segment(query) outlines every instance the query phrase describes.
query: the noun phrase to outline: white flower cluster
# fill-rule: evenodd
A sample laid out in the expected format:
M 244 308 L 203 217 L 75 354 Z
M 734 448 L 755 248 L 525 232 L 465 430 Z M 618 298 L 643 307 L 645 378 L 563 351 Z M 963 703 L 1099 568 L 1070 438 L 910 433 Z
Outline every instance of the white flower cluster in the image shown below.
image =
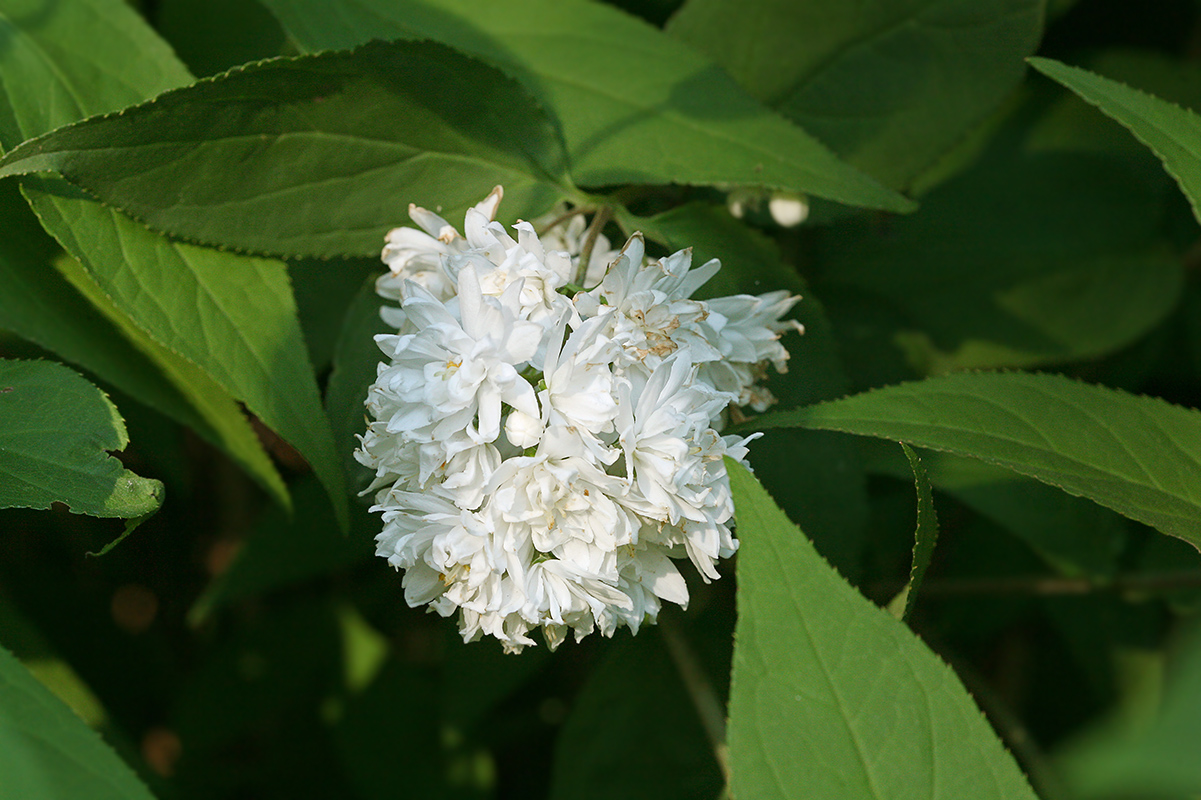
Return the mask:
M 376 552 L 405 573 L 402 583 L 410 606 L 427 604 L 445 617 L 459 609 L 464 640 L 492 634 L 514 653 L 534 643 L 528 633 L 539 626 L 552 649 L 572 630 L 578 640 L 598 627 L 608 637 L 623 623 L 633 630 L 656 619 L 662 600 L 686 605 L 688 589 L 672 559 L 688 556 L 706 580 L 719 577 L 714 564 L 738 548 L 730 530 L 733 508 L 722 455 L 744 460 L 748 438 L 719 435 L 723 412 L 731 403 L 763 410 L 773 399 L 758 382 L 768 361 L 783 371 L 788 355 L 778 339 L 798 323 L 781 320 L 799 298 L 781 292 L 698 301 L 689 296 L 720 268 L 716 260 L 691 270 L 689 249 L 657 261 L 645 259 L 643 238 L 637 233 L 616 253 L 601 237 L 586 268 L 579 270 L 582 225 L 538 234 L 527 221 L 514 225 L 515 238 L 494 219 L 502 193 L 499 187 L 466 214 L 464 236 L 433 212 L 413 206 L 409 214 L 421 228 L 391 230 L 382 257 L 391 270 L 376 283 L 381 296 L 400 303 L 381 312 L 396 333 L 375 337 L 386 358 L 365 402 L 372 420 L 355 456 L 375 472 L 376 510 L 383 516 Z M 586 292 L 572 282 L 598 281 Z

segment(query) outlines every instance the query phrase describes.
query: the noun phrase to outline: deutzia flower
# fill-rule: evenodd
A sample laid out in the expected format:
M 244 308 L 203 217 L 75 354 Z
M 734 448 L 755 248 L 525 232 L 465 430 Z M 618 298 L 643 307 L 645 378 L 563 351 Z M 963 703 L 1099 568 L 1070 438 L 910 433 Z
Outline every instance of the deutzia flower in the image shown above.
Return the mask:
M 366 401 L 370 419 L 355 458 L 375 471 L 373 510 L 383 514 L 376 552 L 403 573 L 405 600 L 448 616 L 457 613 L 464 640 L 493 635 L 512 653 L 532 644 L 535 628 L 552 649 L 571 632 L 577 640 L 598 628 L 603 635 L 655 622 L 663 601 L 685 606 L 690 595 L 676 561 L 689 559 L 705 581 L 719 578 L 716 563 L 734 553 L 733 506 L 723 455 L 745 463 L 748 439 L 720 434 L 724 411 L 733 404 L 764 410 L 773 400 L 760 381 L 768 364 L 783 372 L 789 357 L 779 338 L 798 323 L 782 320 L 800 298 L 780 292 L 697 301 L 691 295 L 720 268 L 715 260 L 693 270 L 690 250 L 648 260 L 640 233 L 615 252 L 603 236 L 595 236 L 587 265 L 580 262 L 586 236 L 582 216 L 566 213 L 542 227 L 519 221 L 509 232 L 494 219 L 503 193 L 499 187 L 466 214 L 463 234 L 436 214 L 413 206 L 409 214 L 420 229 L 399 228 L 389 233 L 382 257 L 390 270 L 376 282 L 379 295 L 393 302 L 380 312 L 396 332 L 375 337 L 384 356 Z

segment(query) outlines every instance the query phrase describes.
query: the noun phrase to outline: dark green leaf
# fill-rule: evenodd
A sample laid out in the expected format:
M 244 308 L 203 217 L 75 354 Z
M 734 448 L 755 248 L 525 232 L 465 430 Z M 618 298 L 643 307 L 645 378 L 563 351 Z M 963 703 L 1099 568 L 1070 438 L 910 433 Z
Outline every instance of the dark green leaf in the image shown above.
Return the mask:
M 1126 127 L 1163 161 L 1165 169 L 1175 178 L 1192 206 L 1194 214 L 1201 222 L 1201 117 L 1174 104 L 1082 69 L 1044 58 L 1030 58 L 1032 66 L 1068 88 Z
M 608 656 L 595 670 L 577 700 L 559 738 L 552 771 L 552 798 L 559 800 L 597 800 L 620 797 L 632 800 L 670 798 L 707 800 L 718 796 L 723 780 L 701 722 L 662 641 L 655 632 L 642 631 L 637 638 L 615 642 Z
M 1112 575 L 1124 540 L 1125 520 L 1109 509 L 1004 469 L 974 459 L 927 451 L 922 454 L 923 463 L 934 486 L 1024 541 L 1049 565 L 1065 575 L 1106 578 Z M 890 443 L 869 441 L 868 472 L 876 471 L 904 480 L 911 471 Z
M 729 736 L 733 796 L 769 800 L 780 798 L 851 800 L 908 797 L 987 800 L 1035 798 L 1024 777 L 1000 743 L 953 672 L 900 622 L 859 595 L 821 559 L 801 532 L 787 518 L 748 471 L 727 458 L 741 544 L 738 560 L 738 620 L 731 690 Z
M 279 55 L 285 44 L 286 35 L 272 15 L 257 2 L 242 0 L 166 0 L 157 5 L 155 19 L 157 29 L 196 76 L 210 75 L 250 61 Z
M 158 481 L 138 477 L 105 451 L 122 451 L 128 442 L 125 426 L 113 404 L 99 389 L 68 368 L 52 362 L 0 360 L 0 487 L 0 508 L 20 507 L 46 509 L 56 502 L 67 504 L 74 513 L 103 517 L 137 518 L 155 512 L 163 501 L 163 485 Z
M 1201 637 L 1195 628 L 1184 637 L 1172 667 L 1161 707 L 1143 726 L 1132 725 L 1130 719 L 1117 715 L 1096 725 L 1066 750 L 1061 763 L 1065 780 L 1074 791 L 1073 796 L 1084 798 L 1141 797 L 1191 797 L 1201 792 L 1201 766 L 1195 757 L 1196 743 L 1201 735 Z
M 265 0 L 296 41 L 308 51 L 355 46 L 374 38 L 431 38 L 490 61 L 518 77 L 560 120 L 575 182 L 593 186 L 621 183 L 752 184 L 809 193 L 851 204 L 901 211 L 912 210 L 913 204 L 837 160 L 820 143 L 754 101 L 716 66 L 647 24 L 604 4 L 571 0 L 497 0 L 482 4 L 466 0 L 360 0 L 342 4 L 333 19 L 321 0 Z
M 24 190 L 48 231 L 80 262 L 117 311 L 153 341 L 190 361 L 298 449 L 320 476 L 342 521 L 345 517 L 345 496 L 311 367 L 308 362 L 283 264 L 169 242 L 114 210 L 96 203 L 61 181 L 28 181 Z M 12 130 L 0 124 L 0 144 L 7 146 L 93 114 L 108 113 L 192 80 L 164 43 L 121 0 L 90 0 L 54 5 L 32 15 L 19 0 L 0 0 L 0 25 L 6 37 L 0 56 L 0 81 L 7 96 Z
M 972 367 L 1027 366 L 1093 357 L 1126 346 L 1161 322 L 1175 306 L 1183 284 L 1180 262 L 1164 243 L 1159 228 L 1162 204 L 1156 191 L 1118 160 L 1093 155 L 1061 153 L 1014 159 L 994 159 L 927 194 L 920 214 L 885 222 L 857 220 L 822 232 L 822 261 L 826 275 L 816 288 L 835 286 L 876 295 L 904 315 L 905 342 L 914 365 L 932 373 Z
M 369 259 L 339 260 L 310 259 L 288 262 L 288 270 L 297 304 L 299 317 L 312 362 L 319 376 L 329 369 L 348 309 L 357 294 L 366 274 L 380 274 L 383 268 L 378 257 Z
M 260 62 L 155 98 L 152 102 L 66 127 L 15 148 L 0 163 L 0 176 L 55 171 L 152 227 L 186 239 L 258 252 L 298 256 L 370 255 L 380 252 L 387 231 L 401 221 L 399 203 L 407 201 L 437 209 L 455 220 L 500 183 L 510 197 L 505 210 L 528 217 L 545 210 L 567 189 L 564 154 L 553 122 L 516 80 L 444 46 L 429 42 L 372 43 L 355 50 Z
M 896 385 L 839 400 L 760 417 L 747 426 L 762 429 L 798 426 L 886 438 L 978 459 L 1008 468 L 1086 498 L 1201 547 L 1201 412 L 1176 406 L 1157 398 L 1134 396 L 1112 389 L 1084 384 L 1061 376 L 1017 373 L 959 373 L 918 382 Z
M 865 5 L 805 0 L 757 0 L 736 4 L 715 0 L 689 0 L 670 22 L 666 30 L 710 56 L 761 101 L 808 129 L 850 162 L 890 186 L 903 187 L 959 141 L 1017 86 L 1024 72 L 1022 59 L 1034 52 L 1042 31 L 1044 0 L 903 0 Z
M 130 769 L 72 710 L 40 684 L 11 653 L 0 646 L 0 776 L 0 797 L 24 800 L 58 800 L 62 798 L 89 797 L 98 800 L 151 800 L 151 794 Z

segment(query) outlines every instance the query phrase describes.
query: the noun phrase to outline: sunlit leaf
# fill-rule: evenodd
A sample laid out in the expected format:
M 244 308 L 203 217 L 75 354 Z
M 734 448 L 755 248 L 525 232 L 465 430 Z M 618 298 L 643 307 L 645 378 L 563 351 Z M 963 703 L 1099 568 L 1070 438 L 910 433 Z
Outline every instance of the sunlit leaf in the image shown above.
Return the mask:
M 506 187 L 506 211 L 527 217 L 545 210 L 568 188 L 562 146 L 552 121 L 520 84 L 498 71 L 435 42 L 374 43 L 355 50 L 260 62 L 155 98 L 152 102 L 54 131 L 12 150 L 0 163 L 0 176 L 48 171 L 59 173 L 155 229 L 198 242 L 291 256 L 369 255 L 379 253 L 387 231 L 399 223 L 407 201 L 438 209 L 455 220 L 499 183 Z M 468 94 L 478 99 L 471 105 L 460 102 Z
M 975 458 L 1019 472 L 1089 499 L 1201 547 L 1201 412 L 1173 405 L 1157 398 L 1142 397 L 1053 375 L 1013 373 L 959 373 L 923 381 L 891 386 L 842 399 L 760 417 L 750 424 L 757 429 L 798 426 L 880 437 Z
M 163 486 L 159 481 L 137 477 L 106 451 L 122 451 L 129 442 L 125 426 L 114 405 L 99 389 L 68 368 L 51 362 L 7 360 L 0 360 L 0 477 L 0 508 L 18 507 L 46 509 L 56 502 L 64 503 L 75 513 L 103 517 L 137 518 L 152 513 L 163 503 Z
M 625 182 L 705 184 L 745 183 L 801 191 L 851 204 L 901 211 L 912 210 L 913 204 L 839 161 L 819 142 L 753 100 L 714 64 L 654 28 L 606 4 L 571 0 L 499 0 L 482 4 L 464 0 L 362 0 L 341 4 L 334 17 L 320 0 L 264 0 L 295 40 L 308 51 L 355 46 L 374 38 L 432 38 L 496 64 L 519 78 L 560 120 L 575 183 L 591 187 Z
M 288 503 L 287 489 L 237 402 L 198 366 L 155 341 L 115 307 L 88 272 L 74 259 L 65 255 L 41 229 L 14 185 L 0 187 L 0 214 L 5 222 L 4 248 L 0 252 L 0 326 L 95 374 L 102 380 L 196 431 L 201 437 L 223 449 L 283 505 Z
M 851 800 L 905 797 L 998 799 L 1035 798 L 1025 779 L 953 672 L 899 621 L 861 596 L 826 564 L 748 471 L 727 459 L 740 539 L 738 611 L 730 705 L 729 740 L 733 797 Z
M 112 306 L 155 342 L 190 361 L 298 449 L 321 478 L 342 521 L 345 517 L 345 498 L 329 432 L 303 342 L 284 264 L 168 241 L 121 214 L 90 199 L 61 180 L 27 180 L 23 189 L 46 229 L 82 264 Z M 0 77 L 11 116 L 0 112 L 0 143 L 8 146 L 92 114 L 104 114 L 191 81 L 191 76 L 139 16 L 120 0 L 85 0 L 48 7 L 33 15 L 25 0 L 1 0 L 0 21 L 6 44 L 0 52 Z

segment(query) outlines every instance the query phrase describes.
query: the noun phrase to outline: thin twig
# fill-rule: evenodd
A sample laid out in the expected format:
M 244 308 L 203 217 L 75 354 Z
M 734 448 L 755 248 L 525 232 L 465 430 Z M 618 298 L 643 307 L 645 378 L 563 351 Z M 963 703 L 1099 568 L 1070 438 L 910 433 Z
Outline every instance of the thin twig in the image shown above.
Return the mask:
M 979 594 L 1017 594 L 1049 596 L 1079 595 L 1101 592 L 1148 591 L 1167 591 L 1201 587 L 1201 570 L 1178 570 L 1161 572 L 1132 573 L 1108 578 L 1041 576 L 1016 576 L 981 578 L 949 578 L 925 582 L 922 588 L 923 596 L 957 596 Z M 881 585 L 881 595 L 888 594 L 887 587 Z
M 728 787 L 730 775 L 726 734 L 725 712 L 716 692 L 691 647 L 670 617 L 661 617 L 658 625 L 669 653 L 679 672 L 686 689 L 697 711 L 713 750 L 726 786 Z
M 1038 796 L 1047 800 L 1061 800 L 1067 795 L 1057 773 L 1042 749 L 1021 720 L 1010 708 L 1008 704 L 983 677 L 961 660 L 942 653 L 977 703 L 994 725 L 1000 738 L 1011 750 L 1024 769 Z
M 556 216 L 536 231 L 537 235 L 541 237 L 551 230 L 574 217 L 588 213 L 591 213 L 594 209 L 588 206 L 576 206 Z
M 595 215 L 587 231 L 578 262 L 574 283 L 582 285 L 586 277 L 592 253 L 599 235 L 612 216 L 612 208 L 608 206 L 602 206 Z

